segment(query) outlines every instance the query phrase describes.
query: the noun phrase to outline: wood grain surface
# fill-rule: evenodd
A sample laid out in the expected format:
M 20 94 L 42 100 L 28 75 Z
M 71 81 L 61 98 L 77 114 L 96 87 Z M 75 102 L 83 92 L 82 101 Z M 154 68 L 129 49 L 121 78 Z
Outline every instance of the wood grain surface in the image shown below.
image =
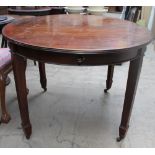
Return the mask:
M 46 16 L 38 17 L 16 21 L 6 26 L 3 30 L 3 35 L 10 41 L 18 44 L 22 44 L 27 46 L 31 46 L 31 48 L 35 48 L 40 47 L 38 48 L 55 49 L 59 49 L 59 51 L 64 50 L 70 52 L 74 49 L 76 52 L 81 51 L 90 53 L 94 51 L 103 52 L 113 51 L 117 50 L 126 49 L 143 46 L 149 43 L 152 39 L 151 33 L 146 29 L 135 24 L 131 22 L 118 19 L 101 16 L 87 15 L 54 15 L 52 16 Z

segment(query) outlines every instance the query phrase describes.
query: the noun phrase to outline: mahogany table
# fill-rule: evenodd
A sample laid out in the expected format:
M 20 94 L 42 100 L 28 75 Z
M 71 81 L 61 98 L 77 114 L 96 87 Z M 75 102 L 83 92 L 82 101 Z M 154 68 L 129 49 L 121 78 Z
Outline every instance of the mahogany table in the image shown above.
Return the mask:
M 152 41 L 151 33 L 146 29 L 131 22 L 102 16 L 84 15 L 54 15 L 52 16 L 36 17 L 32 19 L 21 20 L 7 25 L 3 30 L 4 37 L 8 40 L 9 46 L 11 49 L 13 63 L 13 67 L 19 106 L 23 129 L 27 139 L 29 139 L 32 132 L 32 128 L 29 117 L 25 75 L 26 64 L 26 60 L 29 59 L 35 60 L 46 63 L 51 63 L 60 64 L 88 66 L 103 65 L 108 65 L 107 85 L 106 86 L 105 92 L 111 87 L 112 83 L 113 73 L 115 64 L 119 64 L 123 62 L 130 61 L 126 90 L 121 121 L 119 129 L 119 137 L 116 139 L 119 141 L 125 137 L 129 125 L 129 121 L 136 92 L 138 82 L 142 65 L 143 58 L 146 47 L 146 45 Z M 46 83 L 45 68 L 42 68 L 41 77 L 40 81 L 43 88 L 46 89 Z

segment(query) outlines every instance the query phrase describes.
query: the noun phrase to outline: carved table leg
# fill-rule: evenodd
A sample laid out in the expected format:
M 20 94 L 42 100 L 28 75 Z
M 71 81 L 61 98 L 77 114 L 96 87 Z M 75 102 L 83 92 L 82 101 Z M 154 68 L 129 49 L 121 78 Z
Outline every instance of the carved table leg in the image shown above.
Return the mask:
M 32 131 L 31 124 L 29 118 L 28 104 L 27 99 L 27 95 L 26 80 L 25 76 L 26 64 L 26 59 L 25 59 L 22 57 L 15 54 L 12 54 L 13 65 L 13 69 L 15 81 L 17 94 L 19 107 L 20 111 L 21 118 L 22 122 L 22 126 L 27 139 L 29 139 L 31 135 Z
M 142 63 L 143 59 L 143 54 L 139 56 L 135 59 L 131 61 L 130 62 L 129 70 L 128 74 L 128 78 L 127 83 L 125 96 L 123 109 L 121 123 L 119 129 L 119 137 L 117 138 L 117 142 L 118 141 L 122 140 L 125 136 L 129 126 L 129 122 L 133 105 L 135 96 L 138 83 L 141 70 Z
M 107 78 L 106 83 L 106 90 L 105 88 L 104 92 L 107 93 L 107 91 L 111 88 L 113 80 L 111 79 L 113 79 L 114 65 L 109 65 L 108 68 Z
M 46 77 L 45 64 L 41 62 L 37 62 L 39 63 L 39 69 L 40 77 L 40 81 L 41 85 L 45 92 L 47 89 L 47 81 Z
M 9 122 L 11 118 L 8 112 L 7 111 L 5 100 L 5 91 L 6 85 L 5 87 L 6 76 L 2 75 L 0 75 L 0 97 L 1 109 L 2 113 L 1 120 L 2 123 L 8 123 Z

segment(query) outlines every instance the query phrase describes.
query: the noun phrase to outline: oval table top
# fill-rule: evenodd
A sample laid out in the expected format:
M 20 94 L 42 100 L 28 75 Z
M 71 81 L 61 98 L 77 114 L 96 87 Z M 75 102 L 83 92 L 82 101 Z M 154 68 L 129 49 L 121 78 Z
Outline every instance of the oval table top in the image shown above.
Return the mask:
M 69 52 L 74 51 L 78 52 L 91 53 L 94 51 L 101 53 L 103 52 L 123 50 L 132 48 L 137 47 L 139 48 L 148 44 L 152 39 L 151 33 L 147 29 L 137 25 L 137 24 L 127 21 L 119 19 L 111 18 L 103 16 L 85 15 L 53 15 L 51 16 L 46 16 L 38 17 L 16 21 L 12 23 L 7 25 L 3 30 L 3 34 L 10 42 L 33 48 L 45 49 L 47 50 L 58 49 L 58 51 L 62 51 Z

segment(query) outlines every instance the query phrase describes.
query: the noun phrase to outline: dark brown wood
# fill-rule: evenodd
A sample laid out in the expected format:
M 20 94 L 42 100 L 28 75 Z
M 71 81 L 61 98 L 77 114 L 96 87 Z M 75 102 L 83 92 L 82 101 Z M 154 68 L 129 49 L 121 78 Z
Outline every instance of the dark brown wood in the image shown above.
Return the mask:
M 9 113 L 8 112 L 7 107 L 6 109 L 5 99 L 5 95 L 6 83 L 6 79 L 8 74 L 8 72 L 9 74 L 12 69 L 11 61 L 2 68 L 0 68 L 0 98 L 1 108 L 2 114 L 0 122 L 3 123 L 8 123 L 10 121 L 11 117 Z
M 12 52 L 22 55 L 23 55 L 29 59 L 36 60 L 40 62 L 54 63 L 57 64 L 74 65 L 93 66 L 98 65 L 117 64 L 121 62 L 124 62 L 135 58 L 137 54 L 137 50 L 127 49 L 129 50 L 124 50 L 123 52 L 119 51 L 117 53 L 117 51 L 113 53 L 114 52 L 107 54 L 94 54 L 96 53 L 90 54 L 84 53 L 84 52 L 86 51 L 82 51 L 83 53 L 75 53 L 78 51 L 73 51 L 69 53 L 60 51 L 56 51 L 52 49 L 51 50 L 41 49 L 33 49 L 29 47 L 24 47 L 20 45 L 9 43 L 9 46 L 12 50 Z
M 130 61 L 130 66 L 126 93 L 125 98 L 121 124 L 120 129 L 120 137 L 118 140 L 124 138 L 128 124 L 136 90 L 136 86 L 138 82 L 138 78 L 142 61 L 143 54 L 147 44 L 151 42 L 152 38 L 151 33 L 146 29 L 131 22 L 107 17 L 88 15 L 52 15 L 54 16 L 36 17 L 32 19 L 27 19 L 22 21 L 9 24 L 3 30 L 3 35 L 8 41 L 14 60 L 14 72 L 18 96 L 19 105 L 21 113 L 21 118 L 25 125 L 28 124 L 28 129 L 30 129 L 30 124 L 28 112 L 28 107 L 25 92 L 20 92 L 21 87 L 25 91 L 26 87 L 25 80 L 25 75 L 23 70 L 26 58 L 38 61 L 42 63 L 53 63 L 60 64 L 89 66 L 102 65 L 109 65 L 109 75 L 107 81 L 107 88 L 110 89 L 112 82 L 113 66 L 126 61 Z M 43 65 L 40 65 L 41 72 L 45 73 Z M 45 88 L 45 80 L 41 80 L 42 82 L 43 88 Z M 30 133 L 25 132 L 29 139 L 30 134 Z M 45 79 L 46 76 L 40 78 Z
M 62 14 L 66 14 L 65 9 L 64 7 L 52 6 L 54 7 L 51 7 L 50 15 Z
M 19 105 L 20 112 L 22 123 L 23 130 L 27 139 L 29 139 L 32 131 L 31 124 L 29 118 L 28 106 L 27 101 L 27 91 L 25 75 L 26 65 L 26 59 L 23 58 L 23 57 L 13 54 L 12 53 L 13 67 L 14 75 L 16 87 L 17 92 L 17 96 Z
M 46 77 L 45 64 L 40 62 L 38 63 L 39 67 L 40 79 L 40 81 L 41 85 L 45 92 L 47 89 L 47 81 Z
M 119 129 L 119 138 L 118 136 L 117 141 L 119 141 L 124 138 L 127 132 L 129 126 L 129 122 L 133 105 L 136 93 L 138 83 L 140 75 L 143 59 L 144 51 L 141 50 L 137 56 L 134 60 L 130 61 L 130 65 L 129 68 L 127 84 L 126 89 L 124 104 L 123 109 L 121 123 Z
M 135 48 L 135 47 L 139 48 L 149 43 L 151 39 L 151 33 L 146 29 L 135 24 L 131 22 L 118 19 L 101 16 L 87 15 L 86 16 L 80 15 L 54 15 L 50 16 L 46 16 L 36 17 L 32 19 L 26 19 L 22 21 L 9 24 L 3 30 L 3 35 L 12 42 L 22 45 L 26 45 L 26 47 L 30 47 L 36 49 L 50 50 L 53 49 L 56 53 L 56 51 L 66 53 L 73 53 L 82 54 L 80 53 L 88 54 L 93 53 L 97 54 L 110 53 L 117 51 L 117 53 L 122 50 L 122 52 L 126 49 Z
M 107 91 L 111 88 L 113 80 L 113 79 L 114 65 L 108 65 L 108 70 L 106 84 L 106 90 L 105 88 L 104 92 L 107 93 Z
M 11 81 L 8 75 L 8 73 L 12 70 L 12 66 L 11 62 L 5 66 L 4 67 L 0 69 L 0 78 L 1 76 L 0 85 L 1 89 L 0 93 L 1 107 L 2 110 L 1 123 L 8 123 L 10 121 L 11 117 L 7 110 L 5 100 L 5 90 L 7 85 L 9 85 L 10 81 Z M 6 16 L 7 16 L 7 21 L 6 21 L 2 23 L 0 23 L 0 34 L 1 32 L 3 27 L 14 20 L 15 19 L 16 21 L 22 19 L 33 18 L 30 16 L 21 16 L 23 17 L 16 15 L 12 15 L 11 17 L 7 15 L 3 15 Z M 7 41 L 2 35 L 2 41 L 1 46 L 2 48 L 6 48 L 7 46 Z M 27 88 L 27 95 L 29 91 Z M 4 84 L 5 82 L 5 86 Z

